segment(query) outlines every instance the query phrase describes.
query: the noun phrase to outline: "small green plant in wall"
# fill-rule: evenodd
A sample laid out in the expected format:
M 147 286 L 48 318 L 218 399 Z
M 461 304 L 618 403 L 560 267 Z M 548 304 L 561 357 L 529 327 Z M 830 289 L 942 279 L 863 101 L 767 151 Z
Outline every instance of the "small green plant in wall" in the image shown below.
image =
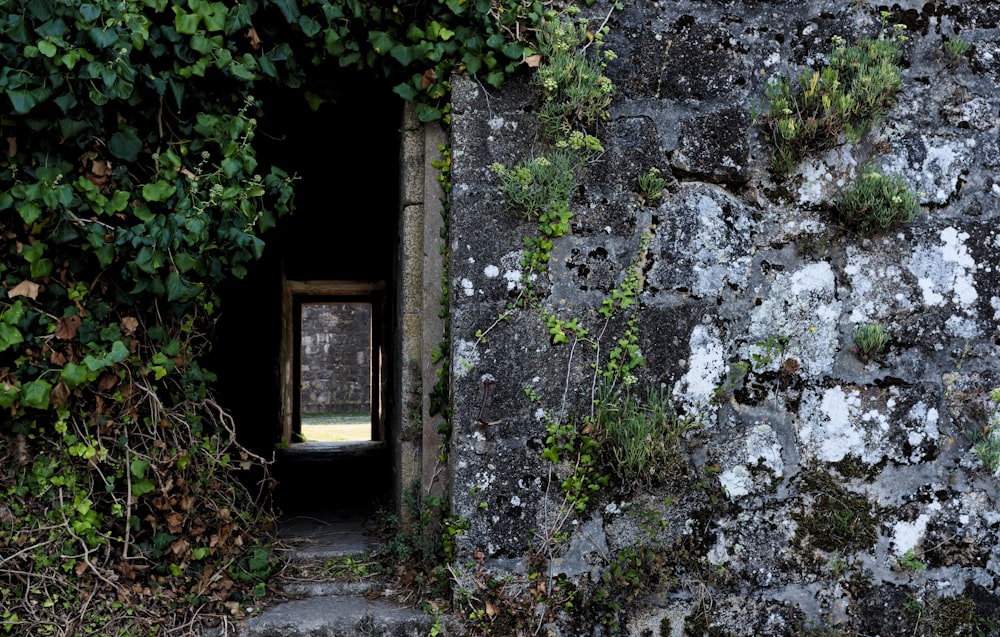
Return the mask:
M 835 203 L 836 210 L 845 224 L 863 234 L 870 235 L 888 230 L 898 225 L 913 221 L 920 212 L 920 193 L 913 190 L 901 175 L 885 175 L 870 168 L 864 168 L 851 184 L 844 189 Z
M 538 36 L 538 50 L 544 61 L 537 69 L 534 82 L 541 88 L 544 100 L 538 116 L 545 132 L 555 139 L 580 128 L 593 132 L 599 124 L 607 119 L 609 107 L 616 87 L 604 73 L 606 61 L 615 57 L 612 51 L 602 51 L 603 39 L 608 31 L 606 26 L 594 31 L 586 21 L 551 20 L 545 24 Z M 596 54 L 588 57 L 587 48 L 594 46 Z
M 901 44 L 906 40 L 901 31 L 905 28 L 897 24 L 892 34 L 873 39 L 863 39 L 855 44 L 849 44 L 835 36 L 828 64 L 821 69 L 803 71 L 794 83 L 784 78 L 773 79 L 766 87 L 764 114 L 760 118 L 776 146 L 771 167 L 779 172 L 788 172 L 808 153 L 833 147 L 843 135 L 848 142 L 857 141 L 886 108 L 892 105 L 901 84 Z
M 657 167 L 652 167 L 647 172 L 643 173 L 638 176 L 639 195 L 640 203 L 644 205 L 654 206 L 659 203 L 662 197 L 663 191 L 666 186 L 666 180 L 661 176 L 661 172 Z
M 926 570 L 926 566 L 917 556 L 914 548 L 909 548 L 903 555 L 898 557 L 898 561 L 901 567 L 914 571 L 922 571 Z
M 989 412 L 982 426 L 965 434 L 974 445 L 973 449 L 982 462 L 986 470 L 993 475 L 1000 475 L 1000 386 L 991 390 L 989 394 Z
M 941 51 L 942 56 L 949 66 L 957 66 L 962 62 L 965 55 L 971 47 L 971 43 L 957 36 L 947 36 L 942 44 Z
M 572 216 L 568 203 L 576 187 L 576 171 L 604 150 L 594 133 L 599 123 L 607 119 L 607 109 L 615 90 L 613 83 L 603 72 L 610 52 L 600 51 L 606 27 L 591 32 L 587 21 L 552 19 L 545 23 L 538 35 L 538 64 L 535 82 L 540 89 L 543 102 L 538 118 L 551 145 L 544 153 L 512 167 L 497 162 L 490 167 L 499 179 L 499 188 L 506 197 L 506 209 L 520 212 L 525 219 L 538 222 L 538 234 L 524 238 L 524 256 L 522 260 L 522 287 L 530 298 L 533 277 L 546 270 L 553 239 L 568 233 Z M 595 55 L 588 55 L 588 48 L 595 45 Z
M 861 361 L 868 362 L 879 358 L 885 351 L 889 343 L 889 337 L 884 326 L 880 323 L 861 323 L 854 328 L 853 335 L 855 344 L 853 350 Z

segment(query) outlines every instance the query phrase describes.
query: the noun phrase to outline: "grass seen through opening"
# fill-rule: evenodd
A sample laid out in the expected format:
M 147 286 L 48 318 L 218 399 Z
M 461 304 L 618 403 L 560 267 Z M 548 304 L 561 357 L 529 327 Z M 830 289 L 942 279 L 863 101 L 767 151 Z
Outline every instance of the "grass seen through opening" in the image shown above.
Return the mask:
M 301 432 L 303 440 L 311 442 L 333 442 L 368 441 L 372 439 L 371 432 L 371 420 L 369 414 L 310 414 L 301 416 Z

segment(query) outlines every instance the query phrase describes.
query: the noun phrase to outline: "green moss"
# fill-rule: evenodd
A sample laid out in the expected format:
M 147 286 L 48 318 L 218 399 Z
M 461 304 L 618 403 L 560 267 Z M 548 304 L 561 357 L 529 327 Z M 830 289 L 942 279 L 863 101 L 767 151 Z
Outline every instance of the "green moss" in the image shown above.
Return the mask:
M 849 553 L 867 549 L 875 543 L 877 537 L 878 509 L 863 495 L 854 493 L 844 488 L 832 474 L 814 470 L 803 474 L 800 491 L 807 499 L 801 511 L 791 514 L 798 525 L 799 540 L 804 547 L 817 548 L 827 552 Z

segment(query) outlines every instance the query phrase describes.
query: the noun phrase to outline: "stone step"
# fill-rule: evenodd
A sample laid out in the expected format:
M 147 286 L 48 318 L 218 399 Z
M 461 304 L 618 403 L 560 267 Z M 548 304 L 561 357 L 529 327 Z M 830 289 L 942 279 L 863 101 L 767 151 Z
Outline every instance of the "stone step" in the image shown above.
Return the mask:
M 402 607 L 384 600 L 370 600 L 360 595 L 311 597 L 282 603 L 254 617 L 244 620 L 237 628 L 235 637 L 361 637 L 365 636 L 394 637 L 427 637 L 434 623 L 434 618 L 416 609 Z
M 371 516 L 341 513 L 308 513 L 285 519 L 280 523 L 279 532 L 289 569 L 301 569 L 301 579 L 290 576 L 283 581 L 281 588 L 286 601 L 279 601 L 259 614 L 242 620 L 237 625 L 204 630 L 201 637 L 427 637 L 436 619 L 418 610 L 398 605 L 383 597 L 385 582 L 378 578 L 368 578 L 360 580 L 328 579 L 322 575 L 328 563 L 337 562 L 346 557 L 365 558 L 374 546 Z

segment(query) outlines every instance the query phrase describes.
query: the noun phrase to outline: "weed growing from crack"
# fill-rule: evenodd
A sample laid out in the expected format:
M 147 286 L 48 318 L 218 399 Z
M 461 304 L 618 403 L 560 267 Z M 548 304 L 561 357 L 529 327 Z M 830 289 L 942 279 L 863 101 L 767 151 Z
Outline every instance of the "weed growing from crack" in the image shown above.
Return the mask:
M 572 22 L 554 20 L 545 24 L 538 36 L 538 49 L 544 61 L 538 67 L 535 82 L 542 90 L 544 101 L 539 113 L 539 118 L 546 133 L 553 137 L 559 137 L 572 130 L 582 128 L 591 131 L 608 118 L 608 109 L 616 87 L 604 73 L 607 60 L 615 58 L 613 52 L 601 50 L 607 27 L 592 31 L 586 21 Z M 595 45 L 597 55 L 587 56 L 586 50 L 591 44 Z
M 967 439 L 974 443 L 974 450 L 988 471 L 995 476 L 1000 472 L 1000 425 L 1000 386 L 990 391 L 989 398 L 991 405 L 986 421 L 980 429 L 966 432 Z
M 642 401 L 629 388 L 615 393 L 603 384 L 598 393 L 594 432 L 600 440 L 610 471 L 627 487 L 651 484 L 677 473 L 685 464 L 683 453 L 685 436 L 691 431 L 700 428 L 701 424 L 687 415 L 680 414 L 673 408 L 668 395 L 656 390 L 649 390 Z
M 840 38 L 835 38 L 829 63 L 821 70 L 807 70 L 800 74 L 795 84 L 783 78 L 774 79 L 767 84 L 765 99 L 767 110 L 762 119 L 771 136 L 776 149 L 771 165 L 777 172 L 787 172 L 809 152 L 833 147 L 841 135 L 845 135 L 848 141 L 856 141 L 894 100 L 901 83 L 901 43 L 906 39 L 898 33 L 891 38 L 863 39 L 849 46 Z
M 883 324 L 877 323 L 864 323 L 856 326 L 853 333 L 855 344 L 854 351 L 861 361 L 868 362 L 877 359 L 884 352 L 888 345 L 889 341 L 889 337 Z
M 919 193 L 913 190 L 901 175 L 884 175 L 873 170 L 866 169 L 846 188 L 842 191 L 835 205 L 837 211 L 846 224 L 863 234 L 873 234 L 887 230 L 901 223 L 907 223 L 915 219 L 920 211 Z
M 666 185 L 666 180 L 661 176 L 661 172 L 657 167 L 652 167 L 645 173 L 639 175 L 638 178 L 640 201 L 643 205 L 655 205 L 658 200 L 662 198 L 662 192 Z
M 901 567 L 914 571 L 922 571 L 926 570 L 926 566 L 917 556 L 914 548 L 909 548 L 902 556 L 898 557 L 898 562 Z
M 942 54 L 949 66 L 956 66 L 960 64 L 964 56 L 971 46 L 970 42 L 956 36 L 949 36 L 942 42 Z

